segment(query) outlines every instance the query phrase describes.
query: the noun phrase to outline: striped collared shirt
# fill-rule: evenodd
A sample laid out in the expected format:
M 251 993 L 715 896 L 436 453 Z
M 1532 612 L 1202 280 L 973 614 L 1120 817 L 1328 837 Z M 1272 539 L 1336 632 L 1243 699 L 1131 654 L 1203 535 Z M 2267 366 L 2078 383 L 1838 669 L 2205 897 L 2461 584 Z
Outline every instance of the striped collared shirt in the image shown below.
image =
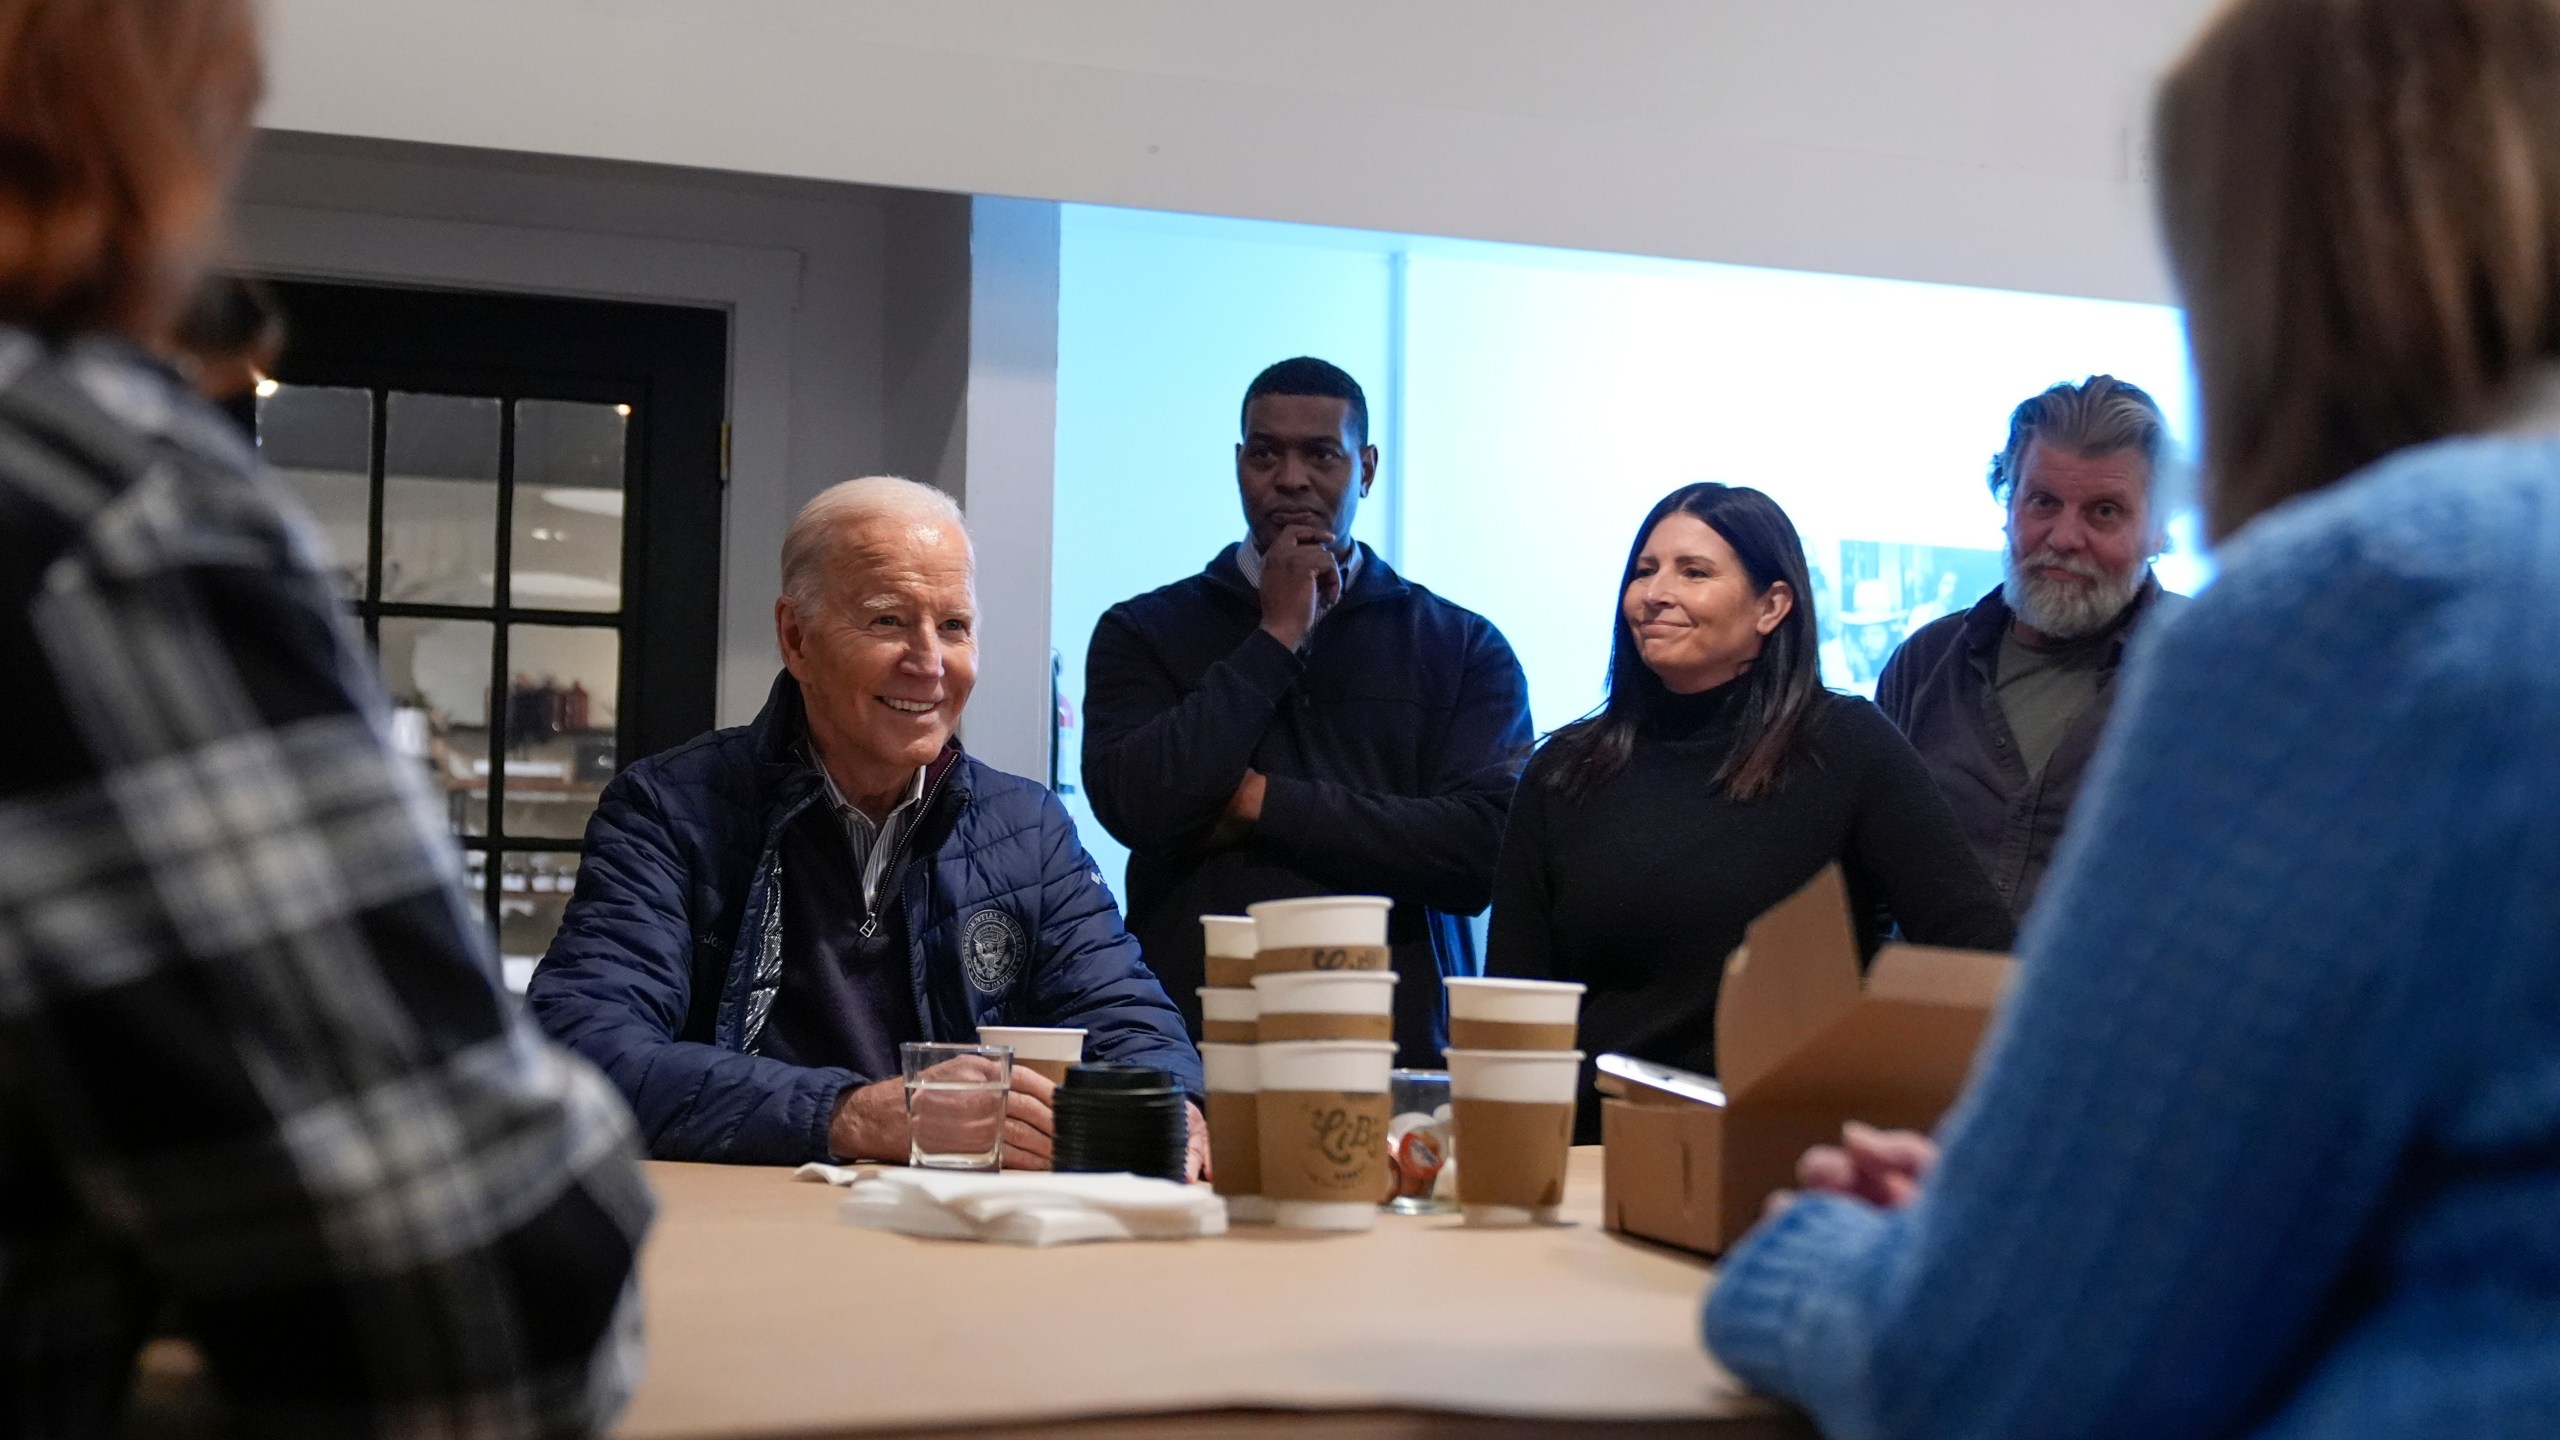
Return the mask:
M 887 865 L 895 856 L 905 834 L 917 819 L 925 791 L 929 767 L 918 767 L 902 800 L 883 821 L 875 822 L 843 795 L 811 744 L 803 753 L 819 774 L 829 803 L 839 817 L 860 883 L 866 911 L 877 910 L 879 889 Z

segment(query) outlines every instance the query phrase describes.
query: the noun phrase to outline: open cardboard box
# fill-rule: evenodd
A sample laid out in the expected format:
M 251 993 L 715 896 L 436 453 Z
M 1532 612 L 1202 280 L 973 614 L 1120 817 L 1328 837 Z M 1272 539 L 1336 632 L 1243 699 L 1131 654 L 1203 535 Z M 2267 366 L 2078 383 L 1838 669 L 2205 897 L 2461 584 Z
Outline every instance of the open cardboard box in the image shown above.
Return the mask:
M 1797 1158 L 1811 1145 L 1836 1141 L 1846 1120 L 1928 1131 L 1957 1096 L 2014 964 L 2006 955 L 1888 944 L 1862 980 L 1844 879 L 1835 865 L 1755 921 L 1725 966 L 1715 1024 L 1723 1103 L 1703 1103 L 1654 1084 L 1630 1083 L 1604 1073 L 1605 1220 L 1612 1229 L 1698 1251 L 1720 1254 L 1752 1226 L 1771 1192 L 1792 1187 Z

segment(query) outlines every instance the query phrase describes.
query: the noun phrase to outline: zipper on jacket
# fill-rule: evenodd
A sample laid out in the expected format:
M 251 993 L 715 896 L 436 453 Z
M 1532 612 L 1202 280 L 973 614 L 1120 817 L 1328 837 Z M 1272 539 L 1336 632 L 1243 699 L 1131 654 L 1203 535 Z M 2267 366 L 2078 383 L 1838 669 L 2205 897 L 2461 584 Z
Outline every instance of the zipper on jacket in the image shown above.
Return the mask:
M 930 814 L 932 806 L 952 774 L 958 767 L 956 763 L 945 768 L 943 774 L 929 785 L 916 811 L 915 820 L 903 829 L 882 870 L 882 883 L 884 890 L 894 882 L 912 836 Z M 859 938 L 867 940 L 876 935 L 885 907 L 875 901 L 865 922 L 858 931 Z

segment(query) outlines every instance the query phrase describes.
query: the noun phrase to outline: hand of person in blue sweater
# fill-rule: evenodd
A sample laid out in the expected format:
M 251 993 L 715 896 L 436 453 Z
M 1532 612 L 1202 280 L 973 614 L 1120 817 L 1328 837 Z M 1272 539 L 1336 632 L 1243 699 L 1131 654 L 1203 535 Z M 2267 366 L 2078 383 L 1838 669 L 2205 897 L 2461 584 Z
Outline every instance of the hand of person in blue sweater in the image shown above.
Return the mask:
M 1842 1144 L 1811 1147 L 1799 1160 L 1796 1175 L 1800 1189 L 1855 1197 L 1883 1209 L 1899 1209 L 1917 1199 L 1940 1154 L 1934 1140 L 1909 1130 L 1886 1131 L 1851 1120 L 1844 1126 Z M 1774 1192 L 1765 1206 L 1764 1215 L 1772 1218 L 1794 1200 L 1797 1191 Z

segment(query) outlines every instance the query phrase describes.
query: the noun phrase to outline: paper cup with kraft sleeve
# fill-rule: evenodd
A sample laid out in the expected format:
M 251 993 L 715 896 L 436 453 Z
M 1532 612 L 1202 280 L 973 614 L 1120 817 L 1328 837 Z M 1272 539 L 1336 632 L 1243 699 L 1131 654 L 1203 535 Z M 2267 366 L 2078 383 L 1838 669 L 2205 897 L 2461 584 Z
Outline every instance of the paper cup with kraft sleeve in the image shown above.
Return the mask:
M 1239 988 L 1202 987 L 1197 992 L 1202 1005 L 1203 1024 L 1201 1037 L 1204 1042 L 1235 1044 L 1252 1044 L 1258 1041 L 1259 995 L 1249 986 Z
M 1575 1050 L 1497 1051 L 1454 1049 L 1445 1052 L 1451 1074 L 1458 1199 L 1468 1226 L 1512 1226 L 1555 1222 L 1563 1195 L 1583 1053 Z
M 1256 1116 L 1262 1196 L 1271 1203 L 1274 1223 L 1282 1228 L 1333 1231 L 1371 1230 L 1392 1186 L 1385 1145 L 1391 1115 L 1389 1079 L 1396 1047 L 1391 1041 L 1289 1041 L 1255 1046 L 1259 1081 Z
M 1300 970 L 1388 970 L 1391 960 L 1387 936 L 1391 899 L 1377 896 L 1324 896 L 1258 902 L 1247 907 L 1256 929 L 1255 975 Z
M 1263 1043 L 1304 1040 L 1389 1040 L 1393 1038 L 1393 1000 L 1398 977 L 1392 970 L 1302 970 L 1270 972 L 1256 977 L 1254 984 L 1259 1009 L 1256 1035 Z
M 1211 1153 L 1213 1190 L 1225 1201 L 1231 1223 L 1268 1223 L 1273 1219 L 1271 1203 L 1261 1195 L 1260 1164 L 1257 1116 L 1259 1082 L 1258 1046 L 1204 1041 L 1200 1046 L 1206 1084 L 1206 1115 Z
M 1039 1072 L 1055 1084 L 1063 1084 L 1068 1069 L 1081 1061 L 1086 1030 L 1080 1028 L 1020 1027 L 983 1025 L 978 1028 L 981 1045 L 1009 1047 L 1014 1051 L 1014 1065 Z
M 1211 987 L 1231 990 L 1250 986 L 1257 947 L 1257 925 L 1250 916 L 1202 915 L 1199 919 L 1204 931 L 1204 953 L 1205 983 Z
M 1586 987 L 1580 982 L 1454 977 L 1446 980 L 1450 1050 L 1571 1050 L 1576 1046 L 1579 1009 Z

